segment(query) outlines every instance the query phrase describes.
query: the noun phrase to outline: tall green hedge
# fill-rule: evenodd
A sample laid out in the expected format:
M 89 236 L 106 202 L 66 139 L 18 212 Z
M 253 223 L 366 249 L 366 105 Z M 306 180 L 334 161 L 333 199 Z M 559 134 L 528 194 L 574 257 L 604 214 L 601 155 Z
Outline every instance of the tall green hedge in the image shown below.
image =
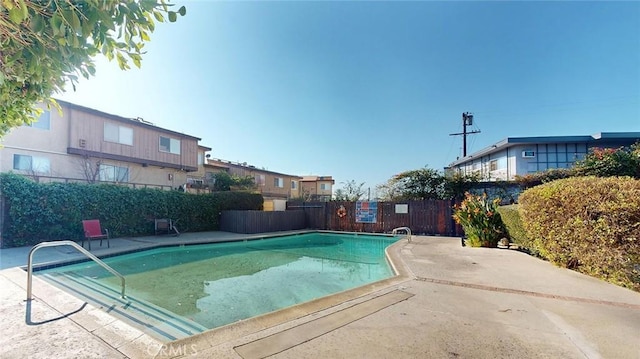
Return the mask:
M 508 235 L 513 243 L 517 244 L 520 248 L 525 249 L 531 254 L 537 255 L 537 253 L 523 226 L 518 209 L 519 205 L 508 205 L 504 206 L 500 206 L 498 209 L 501 218 L 507 230 Z
M 98 185 L 71 183 L 57 183 L 39 184 L 19 175 L 9 173 L 0 174 L 0 191 L 6 202 L 3 235 L 3 247 L 11 247 L 36 244 L 42 241 L 63 239 L 80 240 L 83 235 L 81 221 L 85 219 L 100 219 L 102 226 L 109 229 L 112 237 L 153 235 L 155 218 L 170 218 L 178 221 L 177 226 L 182 231 L 199 231 L 218 230 L 219 213 L 224 210 L 262 210 L 263 195 L 243 192 L 221 192 L 205 195 L 198 195 L 174 191 L 164 191 L 156 189 L 133 189 L 123 186 L 102 184 Z
M 640 291 L 640 181 L 629 177 L 576 177 L 555 181 L 531 188 L 521 194 L 519 208 L 523 225 L 534 247 L 541 255 L 557 265 L 570 268 L 636 290 Z

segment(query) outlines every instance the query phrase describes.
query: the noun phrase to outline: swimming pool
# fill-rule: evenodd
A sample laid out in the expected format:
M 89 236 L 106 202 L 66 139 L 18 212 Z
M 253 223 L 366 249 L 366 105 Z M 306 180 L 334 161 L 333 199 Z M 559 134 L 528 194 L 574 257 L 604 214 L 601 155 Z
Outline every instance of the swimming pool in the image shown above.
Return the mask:
M 394 236 L 328 233 L 307 233 L 303 234 L 262 239 L 199 245 L 185 245 L 153 249 L 106 258 L 105 262 L 126 277 L 126 287 L 128 300 L 147 302 L 210 329 L 326 296 L 388 278 L 395 275 L 385 259 L 385 248 L 396 241 Z M 40 271 L 35 274 L 61 282 L 66 279 L 87 278 L 97 285 L 118 293 L 120 281 L 94 262 L 83 262 Z

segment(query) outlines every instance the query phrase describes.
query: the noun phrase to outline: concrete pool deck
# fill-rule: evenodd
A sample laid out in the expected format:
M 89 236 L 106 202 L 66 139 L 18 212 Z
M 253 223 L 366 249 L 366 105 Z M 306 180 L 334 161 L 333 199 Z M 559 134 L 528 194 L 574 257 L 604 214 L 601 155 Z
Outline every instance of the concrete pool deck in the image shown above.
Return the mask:
M 164 345 L 137 329 L 35 277 L 33 302 L 26 303 L 26 272 L 16 267 L 25 265 L 30 248 L 0 249 L 0 358 L 170 358 L 175 357 L 218 358 L 454 358 L 640 358 L 640 294 L 608 283 L 561 268 L 514 250 L 461 247 L 459 238 L 414 236 L 411 243 L 401 240 L 390 248 L 389 253 L 401 276 L 393 279 L 210 331 Z M 112 239 L 110 249 L 93 245 L 92 253 L 99 255 L 161 245 L 236 240 L 247 235 L 218 232 L 186 233 L 179 237 L 148 237 Z M 55 247 L 38 250 L 34 263 L 53 262 L 75 256 L 73 248 Z

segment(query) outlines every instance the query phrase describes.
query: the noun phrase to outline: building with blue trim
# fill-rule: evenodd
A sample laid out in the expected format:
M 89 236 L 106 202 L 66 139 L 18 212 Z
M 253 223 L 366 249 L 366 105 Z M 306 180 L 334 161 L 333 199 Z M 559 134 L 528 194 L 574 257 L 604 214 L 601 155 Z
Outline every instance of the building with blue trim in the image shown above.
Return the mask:
M 455 171 L 464 174 L 480 173 L 481 181 L 512 181 L 515 177 L 556 168 L 570 168 L 578 161 L 584 158 L 591 148 L 618 148 L 624 146 L 629 146 L 640 141 L 640 132 L 601 132 L 593 135 L 581 136 L 514 137 L 509 137 L 479 151 L 453 162 L 444 170 L 449 173 Z

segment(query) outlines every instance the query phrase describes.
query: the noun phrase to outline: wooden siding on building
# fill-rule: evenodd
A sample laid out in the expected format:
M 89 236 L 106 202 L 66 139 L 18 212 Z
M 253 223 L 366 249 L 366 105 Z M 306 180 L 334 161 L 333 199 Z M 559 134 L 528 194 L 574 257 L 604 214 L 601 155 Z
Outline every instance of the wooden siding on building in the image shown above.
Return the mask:
M 64 108 L 65 114 L 70 119 L 68 152 L 74 154 L 86 154 L 91 156 L 144 164 L 196 171 L 198 167 L 197 159 L 198 151 L 198 139 L 190 136 L 170 133 L 163 129 L 148 125 L 144 125 L 132 120 L 128 122 L 103 117 L 93 113 L 74 108 Z M 133 132 L 133 140 L 132 145 L 117 143 L 104 140 L 104 129 L 105 123 L 111 123 L 115 125 L 131 128 Z M 180 154 L 159 151 L 159 140 L 161 135 L 167 137 L 180 140 Z

